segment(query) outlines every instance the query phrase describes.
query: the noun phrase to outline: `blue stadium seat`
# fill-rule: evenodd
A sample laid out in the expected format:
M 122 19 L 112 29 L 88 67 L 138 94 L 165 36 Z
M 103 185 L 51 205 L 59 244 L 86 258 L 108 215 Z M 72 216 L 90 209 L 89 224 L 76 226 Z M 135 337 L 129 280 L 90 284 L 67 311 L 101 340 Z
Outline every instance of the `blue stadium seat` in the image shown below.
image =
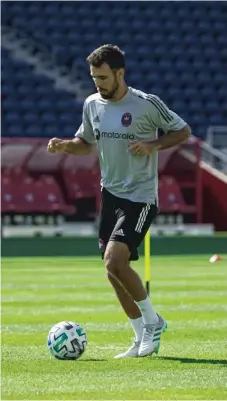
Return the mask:
M 207 126 L 211 124 L 226 124 L 225 115 L 227 52 L 226 48 L 227 26 L 226 22 L 227 2 L 110 2 L 38 2 L 12 1 L 2 3 L 2 24 L 17 31 L 26 38 L 34 40 L 52 59 L 55 64 L 71 70 L 75 80 L 80 82 L 85 93 L 94 91 L 94 87 L 89 75 L 89 69 L 86 62 L 87 55 L 96 47 L 104 43 L 117 43 L 125 50 L 127 59 L 126 79 L 129 85 L 137 87 L 150 93 L 155 93 L 168 101 L 169 106 L 188 118 L 193 127 L 193 132 L 199 136 L 205 135 Z M 2 48 L 2 84 L 3 136 L 33 136 L 72 135 L 81 121 L 82 102 L 68 92 L 56 90 L 51 80 L 42 76 L 34 75 L 33 69 L 23 62 L 12 58 L 12 54 Z
M 226 102 L 227 87 L 227 83 L 226 81 L 225 85 L 219 87 L 217 91 L 217 95 L 221 101 L 225 100 Z M 225 107 L 225 110 L 227 110 L 227 107 Z M 223 110 L 224 112 L 224 109 Z
M 23 125 L 19 125 L 18 123 L 14 124 L 12 123 L 8 125 L 7 124 L 6 132 L 3 132 L 4 136 L 17 137 L 22 137 L 31 136 L 27 134 L 23 128 Z M 6 134 L 7 132 L 7 136 Z
M 20 117 L 19 113 L 12 110 L 12 111 L 7 112 L 4 119 L 6 124 L 16 123 L 20 123 Z
M 44 131 L 43 130 L 41 127 L 35 124 L 33 125 L 28 125 L 23 132 L 23 135 L 22 136 L 41 137 L 42 137 Z
M 196 126 L 197 124 L 201 126 L 204 125 L 204 127 L 206 126 L 207 122 L 207 117 L 205 116 L 201 113 L 193 113 L 193 111 L 190 115 L 190 120 L 193 125 Z M 193 133 L 194 135 L 194 132 Z
M 46 123 L 50 124 L 48 123 L 52 124 L 51 123 L 55 124 L 56 122 L 56 116 L 53 112 L 49 111 L 50 112 L 46 112 L 41 115 L 41 118 L 42 122 L 46 124 Z
M 209 123 L 212 125 L 226 125 L 226 119 L 223 118 L 219 115 L 221 114 L 210 114 L 208 118 L 209 118 Z

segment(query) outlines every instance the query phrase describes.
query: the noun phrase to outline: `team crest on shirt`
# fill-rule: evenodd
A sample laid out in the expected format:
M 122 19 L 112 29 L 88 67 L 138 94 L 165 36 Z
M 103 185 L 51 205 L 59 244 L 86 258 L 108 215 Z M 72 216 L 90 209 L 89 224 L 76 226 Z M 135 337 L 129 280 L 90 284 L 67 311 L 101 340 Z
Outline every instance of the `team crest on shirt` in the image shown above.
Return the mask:
M 132 121 L 132 115 L 129 113 L 125 113 L 122 117 L 121 122 L 124 127 L 127 127 L 131 125 Z

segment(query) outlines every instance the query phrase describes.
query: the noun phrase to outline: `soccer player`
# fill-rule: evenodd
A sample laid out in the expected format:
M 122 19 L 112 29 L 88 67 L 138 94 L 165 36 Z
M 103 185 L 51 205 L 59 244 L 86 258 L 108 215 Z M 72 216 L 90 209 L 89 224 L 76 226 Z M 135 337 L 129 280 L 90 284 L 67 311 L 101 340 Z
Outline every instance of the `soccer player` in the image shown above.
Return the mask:
M 135 334 L 135 340 L 130 349 L 114 358 L 135 357 L 140 357 L 157 353 L 159 349 L 161 335 L 166 327 L 166 323 L 162 317 L 157 314 L 139 276 L 130 266 L 130 261 L 138 260 L 138 254 L 137 250 L 158 211 L 158 172 L 157 168 L 158 152 L 183 142 L 190 136 L 190 129 L 186 122 L 167 107 L 163 101 L 158 97 L 127 86 L 124 79 L 125 71 L 125 61 L 124 52 L 117 46 L 107 44 L 102 46 L 95 50 L 86 58 L 90 68 L 90 73 L 98 92 L 91 95 L 84 102 L 82 123 L 72 140 L 65 140 L 54 138 L 49 141 L 48 152 L 64 152 L 77 155 L 89 154 L 95 144 L 97 147 L 101 171 L 102 200 L 99 233 L 99 247 L 103 257 L 108 277 L 124 310 L 130 321 Z M 159 127 L 166 133 L 159 140 L 157 133 Z

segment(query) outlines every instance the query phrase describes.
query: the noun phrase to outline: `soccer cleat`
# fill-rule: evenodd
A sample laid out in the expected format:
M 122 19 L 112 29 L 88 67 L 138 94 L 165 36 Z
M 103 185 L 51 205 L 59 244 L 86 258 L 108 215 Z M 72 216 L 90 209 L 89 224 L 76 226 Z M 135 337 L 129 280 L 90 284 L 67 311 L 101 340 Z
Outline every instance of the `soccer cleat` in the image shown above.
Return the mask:
M 148 325 L 144 326 L 143 335 L 138 354 L 139 357 L 150 355 L 154 353 L 158 354 L 160 346 L 160 338 L 162 333 L 166 330 L 167 326 L 167 324 L 161 316 L 157 315 L 159 319 L 158 323 L 152 325 Z
M 136 342 L 136 340 L 131 347 L 124 353 L 119 354 L 114 357 L 115 359 L 122 358 L 129 358 L 138 357 L 138 353 L 140 345 L 140 341 Z

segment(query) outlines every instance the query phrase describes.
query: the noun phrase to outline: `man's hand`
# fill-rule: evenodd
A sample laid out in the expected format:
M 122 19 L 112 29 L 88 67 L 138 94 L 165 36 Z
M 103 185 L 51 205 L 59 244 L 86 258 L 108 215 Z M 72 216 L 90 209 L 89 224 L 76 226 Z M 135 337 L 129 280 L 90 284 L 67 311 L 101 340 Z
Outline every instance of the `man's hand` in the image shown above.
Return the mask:
M 62 152 L 75 155 L 86 155 L 91 153 L 93 149 L 92 145 L 84 141 L 84 140 L 80 138 L 76 138 L 69 140 L 64 140 L 57 138 L 52 138 L 49 142 L 47 146 L 47 151 L 51 153 Z
M 133 155 L 140 156 L 147 156 L 152 154 L 158 150 L 159 150 L 159 146 L 156 142 L 156 141 L 151 142 L 141 141 L 135 141 L 131 142 L 130 143 L 129 150 Z
M 51 153 L 59 152 L 63 152 L 65 151 L 66 143 L 67 141 L 62 140 L 58 138 L 52 138 L 49 142 L 47 146 L 47 151 Z
M 129 151 L 134 155 L 141 156 L 145 156 L 150 155 L 154 153 L 159 150 L 162 150 L 170 148 L 174 146 L 179 145 L 185 141 L 189 137 L 191 133 L 191 128 L 187 125 L 185 125 L 182 129 L 175 131 L 170 131 L 158 139 L 149 142 L 143 141 L 134 141 L 130 142 Z

